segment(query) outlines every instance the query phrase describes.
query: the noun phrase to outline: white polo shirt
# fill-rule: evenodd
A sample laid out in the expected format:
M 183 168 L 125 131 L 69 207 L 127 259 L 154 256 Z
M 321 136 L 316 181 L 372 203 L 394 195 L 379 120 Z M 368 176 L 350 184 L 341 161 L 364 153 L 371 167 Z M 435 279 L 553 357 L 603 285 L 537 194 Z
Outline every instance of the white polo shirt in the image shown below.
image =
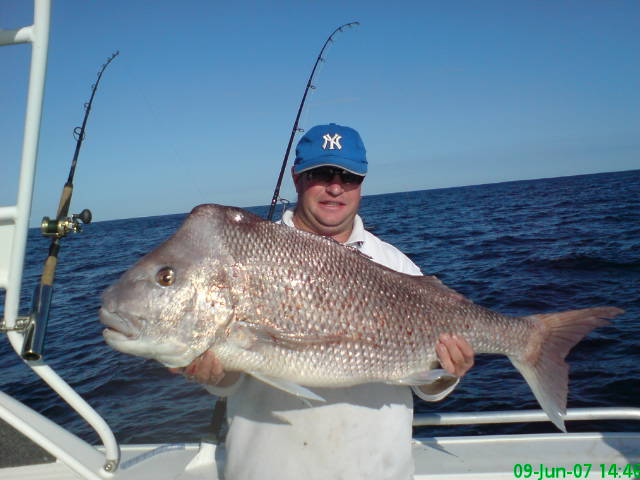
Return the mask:
M 229 430 L 226 440 L 225 479 L 230 480 L 331 480 L 335 479 L 406 480 L 413 478 L 414 466 L 411 452 L 413 401 L 410 387 L 373 383 L 344 388 L 312 388 L 314 392 L 326 399 L 325 403 L 308 405 L 302 399 L 272 387 L 244 374 L 237 383 L 227 388 L 207 386 L 208 391 L 219 396 L 228 396 L 227 407 Z M 356 216 L 353 231 L 346 245 L 356 248 L 376 262 L 394 270 L 413 275 L 421 275 L 420 269 L 399 250 L 365 230 L 361 218 Z M 414 387 L 414 391 L 422 398 L 429 401 L 438 401 L 455 388 L 455 384 L 429 396 Z M 283 216 L 282 223 L 295 228 L 292 222 L 293 211 L 287 210 Z

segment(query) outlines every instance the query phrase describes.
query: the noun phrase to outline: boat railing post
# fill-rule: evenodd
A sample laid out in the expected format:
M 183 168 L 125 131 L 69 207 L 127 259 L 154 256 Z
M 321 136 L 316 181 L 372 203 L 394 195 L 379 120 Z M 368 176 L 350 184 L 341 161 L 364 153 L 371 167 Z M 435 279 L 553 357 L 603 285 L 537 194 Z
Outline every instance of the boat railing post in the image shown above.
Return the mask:
M 0 288 L 5 288 L 5 297 L 3 327 L 14 350 L 19 356 L 24 342 L 24 335 L 17 327 L 23 264 L 25 257 L 29 218 L 31 210 L 43 101 L 47 62 L 51 9 L 51 0 L 34 0 L 34 21 L 32 25 L 9 30 L 0 30 L 0 46 L 27 43 L 32 45 L 28 92 L 17 198 L 16 205 L 0 207 Z M 91 459 L 81 458 L 81 452 L 71 450 L 62 437 L 68 432 L 16 401 L 7 400 L 5 395 L 0 406 L 0 416 L 24 433 L 32 436 L 40 446 L 67 463 L 76 472 L 86 478 L 109 478 L 117 468 L 120 458 L 120 450 L 112 431 L 101 416 L 46 364 L 38 362 L 25 362 L 95 429 L 104 445 L 104 463 L 96 469 Z M 29 420 L 41 426 L 49 424 L 50 435 L 37 434 L 29 424 Z M 97 452 L 95 448 L 77 439 Z M 88 471 L 96 471 L 91 476 Z

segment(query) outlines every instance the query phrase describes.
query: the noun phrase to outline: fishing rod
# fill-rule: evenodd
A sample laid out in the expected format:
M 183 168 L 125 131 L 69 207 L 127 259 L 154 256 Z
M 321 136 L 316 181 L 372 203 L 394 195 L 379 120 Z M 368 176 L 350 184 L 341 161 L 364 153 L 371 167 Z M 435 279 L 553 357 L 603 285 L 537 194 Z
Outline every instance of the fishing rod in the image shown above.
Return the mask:
M 357 21 L 344 24 L 334 30 L 326 40 L 318 55 L 306 85 L 304 93 L 300 103 L 287 146 L 268 214 L 267 219 L 272 220 L 276 204 L 278 200 L 280 189 L 291 147 L 296 133 L 303 130 L 298 128 L 299 121 L 309 90 L 315 88 L 312 83 L 317 68 L 319 63 L 325 59 L 322 56 L 328 44 L 333 41 L 333 36 L 338 32 L 342 32 L 345 27 L 353 27 L 361 24 Z M 212 416 L 211 423 L 209 429 L 211 438 L 214 443 L 218 443 L 224 439 L 226 433 L 224 430 L 224 419 L 226 415 L 226 397 L 220 397 L 217 401 Z
M 85 111 L 81 127 L 74 127 L 74 137 L 76 141 L 76 145 L 69 174 L 62 191 L 55 220 L 44 217 L 41 224 L 41 233 L 45 236 L 52 237 L 47 258 L 44 265 L 40 283 L 36 288 L 33 299 L 33 306 L 25 332 L 23 346 L 21 355 L 25 360 L 34 361 L 42 359 L 44 349 L 44 342 L 48 321 L 50 305 L 53 292 L 53 285 L 60 247 L 60 240 L 69 233 L 77 233 L 81 231 L 81 222 L 87 224 L 91 222 L 92 216 L 90 210 L 85 209 L 79 214 L 74 214 L 68 218 L 69 209 L 73 191 L 73 181 L 80 149 L 85 136 L 85 129 L 94 98 L 99 84 L 105 69 L 120 52 L 116 50 L 102 66 L 97 75 L 97 81 L 92 86 L 92 91 L 89 101 L 84 105 Z
M 309 78 L 301 101 L 297 113 L 293 126 L 286 150 L 281 168 L 268 213 L 267 219 L 271 221 L 275 210 L 275 206 L 278 200 L 281 185 L 292 144 L 296 133 L 304 131 L 298 128 L 299 121 L 309 89 L 315 89 L 312 83 L 317 67 L 320 62 L 325 60 L 322 56 L 327 45 L 333 41 L 333 36 L 338 32 L 342 32 L 345 27 L 350 28 L 361 24 L 355 21 L 340 26 L 333 31 L 326 40 L 317 57 Z
M 344 24 L 334 30 L 326 40 L 318 55 L 308 80 L 306 86 L 302 99 L 300 103 L 287 146 L 268 214 L 267 219 L 272 220 L 276 204 L 278 200 L 280 189 L 291 147 L 296 133 L 303 130 L 298 128 L 299 121 L 309 90 L 315 88 L 312 83 L 318 64 L 325 59 L 322 56 L 328 44 L 333 41 L 333 36 L 338 32 L 342 32 L 345 27 L 359 26 L 359 21 Z M 210 438 L 214 443 L 218 443 L 223 440 L 226 434 L 224 430 L 226 411 L 226 397 L 219 397 L 213 411 L 209 432 Z

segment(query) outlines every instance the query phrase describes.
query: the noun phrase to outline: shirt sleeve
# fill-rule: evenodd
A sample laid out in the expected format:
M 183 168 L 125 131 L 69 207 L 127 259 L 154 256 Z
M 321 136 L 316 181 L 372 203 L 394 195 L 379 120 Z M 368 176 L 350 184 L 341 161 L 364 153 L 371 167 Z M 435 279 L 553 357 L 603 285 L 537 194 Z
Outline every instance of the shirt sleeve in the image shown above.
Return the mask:
M 363 253 L 371 258 L 371 260 L 393 270 L 410 275 L 417 276 L 422 275 L 421 269 L 396 247 L 383 241 L 369 232 L 364 231 L 364 241 L 357 248 Z

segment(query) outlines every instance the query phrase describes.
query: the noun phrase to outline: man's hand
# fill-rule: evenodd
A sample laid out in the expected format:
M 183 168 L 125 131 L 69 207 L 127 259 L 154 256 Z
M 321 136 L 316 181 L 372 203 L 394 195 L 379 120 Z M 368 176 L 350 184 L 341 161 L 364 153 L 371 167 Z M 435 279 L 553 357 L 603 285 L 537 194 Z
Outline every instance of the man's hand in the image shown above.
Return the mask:
M 451 374 L 461 377 L 465 375 L 474 363 L 474 352 L 470 344 L 464 338 L 449 334 L 442 334 L 436 346 L 436 350 L 441 364 L 444 369 Z
M 195 381 L 199 383 L 223 387 L 229 386 L 233 384 L 238 380 L 240 372 L 225 372 L 223 366 L 217 358 L 211 351 L 207 350 L 206 352 L 192 361 L 187 367 L 181 368 L 170 368 L 169 371 L 176 374 L 184 374 L 187 378 Z

